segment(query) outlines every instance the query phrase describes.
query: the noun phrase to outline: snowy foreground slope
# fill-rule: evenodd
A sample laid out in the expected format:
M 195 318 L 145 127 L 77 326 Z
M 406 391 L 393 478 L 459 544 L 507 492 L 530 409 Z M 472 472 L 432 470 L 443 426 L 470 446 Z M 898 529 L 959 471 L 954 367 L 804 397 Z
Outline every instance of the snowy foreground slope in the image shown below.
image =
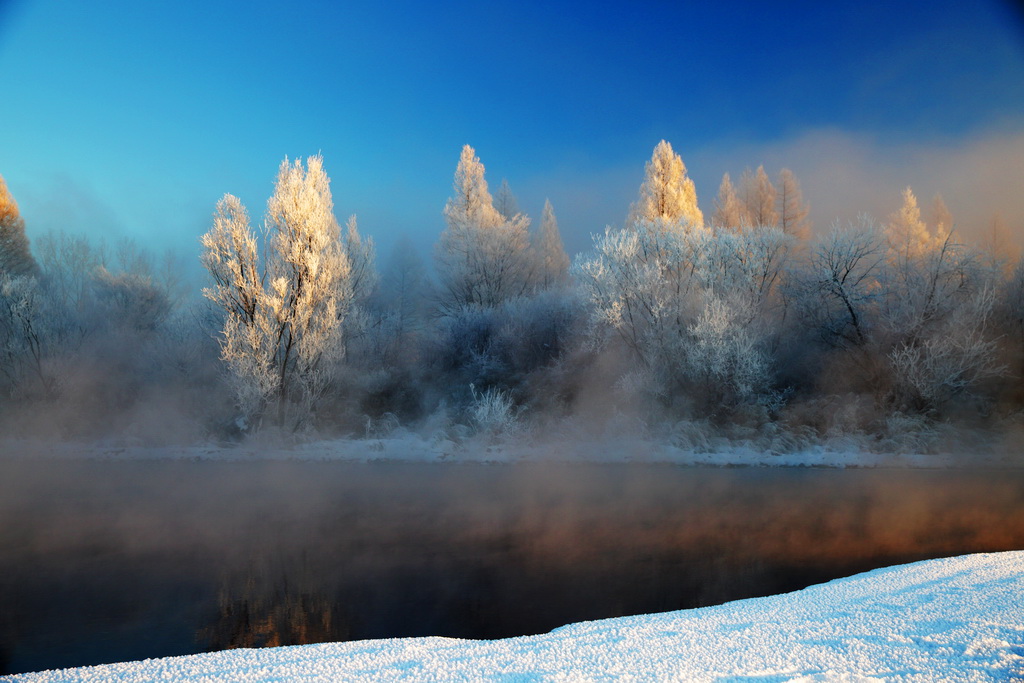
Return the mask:
M 383 640 L 224 652 L 11 676 L 9 681 L 277 681 L 400 680 L 404 681 L 687 680 L 753 679 L 759 681 L 989 681 L 1024 680 L 1024 551 L 963 556 L 882 569 L 791 593 L 700 609 L 573 624 L 542 635 L 490 641 L 425 638 Z

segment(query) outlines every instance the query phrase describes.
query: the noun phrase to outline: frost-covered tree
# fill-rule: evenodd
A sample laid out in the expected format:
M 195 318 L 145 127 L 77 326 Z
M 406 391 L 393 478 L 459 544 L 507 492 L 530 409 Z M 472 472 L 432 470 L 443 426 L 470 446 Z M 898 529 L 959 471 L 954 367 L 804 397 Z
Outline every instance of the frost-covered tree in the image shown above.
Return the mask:
M 376 256 L 373 238 L 361 236 L 358 230 L 356 216 L 352 215 L 347 221 L 342 240 L 342 248 L 350 266 L 349 285 L 351 292 L 351 300 L 343 336 L 346 345 L 353 339 L 365 333 L 370 321 L 364 306 L 379 282 L 375 266 Z
M 944 240 L 949 231 L 937 236 L 930 232 L 922 218 L 916 198 L 911 188 L 907 187 L 903 192 L 901 208 L 890 216 L 886 226 L 886 235 L 889 243 L 890 259 L 894 265 L 909 263 L 922 257 L 929 252 L 940 242 Z
M 802 193 L 799 182 L 794 174 L 788 169 L 784 168 L 780 171 L 776 195 L 777 205 L 778 226 L 784 233 L 802 239 L 809 238 L 810 224 L 808 219 L 809 207 L 803 200 Z
M 511 220 L 517 215 L 521 213 L 518 204 L 517 200 L 511 189 L 507 179 L 503 179 L 494 200 L 494 205 L 496 210 L 507 220 Z
M 550 201 L 546 200 L 544 206 L 539 230 L 535 235 L 533 250 L 537 259 L 536 270 L 536 277 L 538 288 L 545 289 L 563 285 L 567 283 L 570 260 L 565 251 L 555 215 Z
M 718 227 L 735 228 L 750 225 L 751 222 L 744 203 L 740 199 L 737 194 L 736 189 L 731 181 L 728 171 L 723 176 L 715 204 L 715 211 L 713 219 L 713 224 Z
M 746 212 L 752 224 L 756 226 L 773 227 L 777 225 L 779 217 L 776 209 L 777 193 L 762 165 L 752 174 L 746 171 L 741 179 L 742 191 L 746 206 Z
M 767 327 L 762 325 L 784 264 L 788 238 L 775 228 L 759 229 L 672 231 L 642 224 L 638 230 L 608 231 L 595 238 L 595 254 L 578 260 L 573 270 L 592 309 L 594 342 L 601 343 L 609 332 L 631 349 L 640 363 L 649 390 L 668 398 L 680 392 L 681 387 L 697 382 L 697 391 L 684 392 L 703 396 L 712 411 L 763 398 L 770 394 L 768 356 L 764 353 Z
M 998 362 L 996 343 L 987 328 L 995 299 L 994 291 L 988 287 L 970 292 L 961 304 L 951 308 L 946 316 L 930 332 L 900 341 L 894 346 L 888 357 L 894 374 L 893 397 L 899 409 L 929 410 L 940 407 L 954 397 L 967 391 L 983 379 L 1000 375 L 1005 370 Z
M 203 293 L 225 313 L 220 352 L 229 369 L 240 408 L 247 418 L 259 419 L 270 404 L 276 403 L 278 424 L 296 429 L 307 423 L 330 380 L 337 360 L 343 354 L 342 329 L 354 297 L 351 266 L 333 211 L 333 200 L 321 156 L 312 156 L 306 164 L 282 162 L 272 197 L 268 200 L 263 260 L 245 210 L 237 198 L 227 194 L 218 204 L 213 227 L 201 240 L 205 249 L 202 259 L 215 285 Z
M 25 234 L 25 226 L 17 205 L 2 176 L 0 176 L 0 273 L 5 273 L 12 276 L 28 276 L 35 275 L 38 271 L 37 265 L 31 253 L 28 240 Z
M 439 305 L 443 311 L 452 311 L 464 306 L 493 306 L 526 293 L 532 285 L 533 257 L 530 250 L 529 235 L 529 219 L 520 213 L 507 220 L 494 207 L 484 175 L 484 168 L 471 146 L 465 145 L 462 151 L 453 184 L 454 193 L 443 210 L 447 225 L 441 236 L 435 252 L 439 281 Z
M 882 274 L 886 251 L 885 238 L 871 219 L 862 215 L 857 223 L 842 227 L 837 223 L 823 236 L 811 246 L 807 265 L 796 279 L 796 287 L 799 291 L 798 304 L 804 319 L 828 346 L 837 347 L 863 346 L 871 340 L 872 329 L 876 323 L 877 308 L 881 294 L 879 280 Z
M 651 160 L 645 165 L 645 176 L 640 188 L 638 200 L 631 206 L 627 224 L 634 226 L 644 223 L 665 226 L 672 225 L 679 229 L 685 226 L 704 227 L 704 216 L 698 206 L 694 183 L 687 175 L 685 166 L 680 156 L 674 152 L 670 144 L 663 139 L 655 146 Z
M 941 234 L 930 231 L 922 219 L 912 189 L 904 190 L 901 209 L 891 216 L 886 231 L 888 250 L 882 286 L 885 293 L 880 313 L 885 329 L 884 342 L 889 349 L 888 358 L 893 374 L 892 398 L 900 409 L 928 411 L 937 408 L 956 395 L 965 392 L 982 379 L 998 374 L 1001 370 L 996 361 L 996 347 L 988 329 L 997 287 L 998 269 L 975 249 L 959 242 L 954 232 L 943 224 L 948 219 L 948 212 L 939 211 Z
M 7 273 L 0 273 L 0 374 L 8 394 L 31 386 L 37 388 L 43 397 L 51 398 L 57 387 L 57 378 L 47 364 L 48 357 L 52 352 L 53 337 L 48 302 L 37 278 L 27 275 L 13 276 Z

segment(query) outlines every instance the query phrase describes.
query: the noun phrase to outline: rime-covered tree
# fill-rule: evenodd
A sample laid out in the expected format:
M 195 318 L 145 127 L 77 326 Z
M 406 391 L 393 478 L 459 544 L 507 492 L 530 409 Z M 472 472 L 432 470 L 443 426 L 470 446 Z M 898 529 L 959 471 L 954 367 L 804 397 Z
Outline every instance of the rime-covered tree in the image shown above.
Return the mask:
M 0 272 L 15 276 L 33 275 L 37 273 L 38 267 L 31 253 L 28 240 L 25 234 L 25 226 L 16 202 L 8 189 L 5 180 L 0 175 Z
M 503 179 L 494 198 L 494 205 L 496 210 L 507 220 L 511 220 L 520 213 L 518 202 L 510 187 L 507 179 Z
M 352 214 L 347 221 L 344 235 L 342 239 L 344 253 L 349 262 L 351 271 L 349 278 L 353 301 L 358 302 L 365 300 L 377 285 L 378 279 L 376 268 L 376 251 L 372 237 L 362 237 L 358 230 L 356 216 Z
M 925 225 L 912 190 L 904 190 L 901 209 L 891 216 L 887 226 L 888 256 L 882 285 L 885 292 L 881 313 L 893 382 L 890 397 L 900 410 L 928 411 L 936 409 L 957 395 L 966 392 L 983 379 L 1001 373 L 996 356 L 996 345 L 990 334 L 989 321 L 995 302 L 997 269 L 983 259 L 978 251 L 958 241 L 954 232 L 942 224 L 943 233 L 933 234 Z
M 36 386 L 44 397 L 52 397 L 57 387 L 57 378 L 47 366 L 47 358 L 52 350 L 52 322 L 47 298 L 38 280 L 30 275 L 13 276 L 0 272 L 0 377 L 8 392 Z
M 886 234 L 890 251 L 890 260 L 894 263 L 907 263 L 921 257 L 932 249 L 945 236 L 936 236 L 931 233 L 922 219 L 916 198 L 911 188 L 907 186 L 902 194 L 902 203 L 899 210 L 891 214 L 886 225 Z
M 871 334 L 877 321 L 877 308 L 882 295 L 879 283 L 885 259 L 886 247 L 884 236 L 869 218 L 861 215 L 859 223 L 841 227 L 838 223 L 811 245 L 807 266 L 797 276 L 795 285 L 800 294 L 797 298 L 798 308 L 804 319 L 826 345 L 838 348 L 865 346 L 872 339 Z
M 631 226 L 647 223 L 684 229 L 688 226 L 698 228 L 704 228 L 704 217 L 698 205 L 694 183 L 687 175 L 685 166 L 680 156 L 674 152 L 670 144 L 663 139 L 655 146 L 651 160 L 645 165 L 645 176 L 640 188 L 638 200 L 631 206 L 628 221 Z
M 531 286 L 533 262 L 529 241 L 529 219 L 520 214 L 506 220 L 494 206 L 484 175 L 484 167 L 470 145 L 464 145 L 453 182 L 454 194 L 445 206 L 446 229 L 442 233 L 435 252 L 440 285 L 439 304 L 442 310 L 451 311 L 467 306 L 490 307 L 526 293 Z
M 639 361 L 643 385 L 653 394 L 669 397 L 679 393 L 696 395 L 712 412 L 763 399 L 769 394 L 770 375 L 764 322 L 784 261 L 789 239 L 776 228 L 673 231 L 641 225 L 638 230 L 608 231 L 595 238 L 595 254 L 577 261 L 573 271 L 592 309 L 595 339 L 599 343 L 610 337 L 620 339 Z
M 745 172 L 742 181 L 743 189 L 742 193 L 746 203 L 746 211 L 753 226 L 772 227 L 777 226 L 779 217 L 776 211 L 776 203 L 777 193 L 762 165 L 752 174 Z
M 221 341 L 222 357 L 230 369 L 238 402 L 246 417 L 259 419 L 270 404 L 277 404 L 277 419 L 280 425 L 298 428 L 306 424 L 329 381 L 337 359 L 343 353 L 342 328 L 353 299 L 352 269 L 333 211 L 333 200 L 321 156 L 309 157 L 305 169 L 300 161 L 281 163 L 273 196 L 268 200 L 263 261 L 243 205 L 229 194 L 218 203 L 213 229 L 201 238 L 205 249 L 202 259 L 215 284 L 203 293 L 223 310 L 225 317 Z
M 570 260 L 565 250 L 551 202 L 546 199 L 543 211 L 540 227 L 535 236 L 533 250 L 537 259 L 536 270 L 537 285 L 542 289 L 546 289 L 565 284 L 568 280 L 568 272 Z
M 802 193 L 799 182 L 794 174 L 789 169 L 785 168 L 780 171 L 776 193 L 778 226 L 784 233 L 802 239 L 809 238 L 810 224 L 808 220 L 809 207 L 803 200 Z
M 728 171 L 723 176 L 715 204 L 715 211 L 713 219 L 713 224 L 718 227 L 735 228 L 750 225 L 750 219 L 744 204 L 737 195 L 736 189 L 731 181 Z

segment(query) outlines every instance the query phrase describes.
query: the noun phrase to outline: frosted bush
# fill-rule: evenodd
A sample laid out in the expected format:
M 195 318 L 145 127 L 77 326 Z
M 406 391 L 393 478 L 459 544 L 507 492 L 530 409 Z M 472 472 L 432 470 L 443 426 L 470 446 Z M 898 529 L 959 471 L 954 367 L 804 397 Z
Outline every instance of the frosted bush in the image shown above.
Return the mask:
M 897 453 L 929 453 L 934 451 L 940 440 L 940 434 L 933 424 L 922 415 L 918 414 L 908 414 L 898 412 L 887 417 L 885 421 L 886 434 L 880 445 L 879 451 Z
M 515 434 L 520 428 L 519 412 L 508 393 L 492 387 L 484 392 L 478 392 L 471 383 L 472 402 L 469 407 L 469 415 L 471 422 L 478 432 L 484 432 L 492 434 Z

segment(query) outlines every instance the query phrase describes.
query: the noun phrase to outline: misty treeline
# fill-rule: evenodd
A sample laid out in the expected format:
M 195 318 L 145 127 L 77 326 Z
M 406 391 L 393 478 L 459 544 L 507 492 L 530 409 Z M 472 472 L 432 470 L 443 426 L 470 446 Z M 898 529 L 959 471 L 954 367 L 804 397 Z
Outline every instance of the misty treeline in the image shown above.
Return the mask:
M 0 180 L 0 390 L 4 432 L 72 438 L 112 435 L 154 442 L 239 439 L 256 434 L 381 436 L 404 428 L 457 439 L 475 434 L 522 438 L 563 425 L 586 423 L 594 435 L 626 425 L 670 437 L 695 429 L 741 438 L 768 433 L 794 444 L 849 434 L 875 438 L 941 424 L 981 427 L 1020 422 L 1024 405 L 1024 263 L 996 244 L 970 245 L 958 238 L 953 218 L 938 195 L 927 218 L 909 187 L 892 215 L 880 221 L 864 216 L 812 232 L 797 178 L 784 169 L 773 182 L 763 168 L 744 172 L 737 185 L 725 174 L 710 218 L 702 213 L 682 159 L 663 141 L 657 145 L 624 226 L 593 235 L 593 248 L 571 263 L 563 247 L 554 210 L 547 201 L 538 225 L 521 211 L 506 181 L 492 197 L 479 159 L 468 145 L 462 151 L 431 264 L 405 239 L 381 258 L 353 217 L 339 224 L 322 158 L 282 163 L 264 216 L 255 225 L 239 199 L 225 194 L 202 241 L 200 258 L 209 276 L 201 298 L 181 282 L 182 266 L 127 242 L 110 247 L 65 234 L 46 235 L 29 247 L 15 201 Z

